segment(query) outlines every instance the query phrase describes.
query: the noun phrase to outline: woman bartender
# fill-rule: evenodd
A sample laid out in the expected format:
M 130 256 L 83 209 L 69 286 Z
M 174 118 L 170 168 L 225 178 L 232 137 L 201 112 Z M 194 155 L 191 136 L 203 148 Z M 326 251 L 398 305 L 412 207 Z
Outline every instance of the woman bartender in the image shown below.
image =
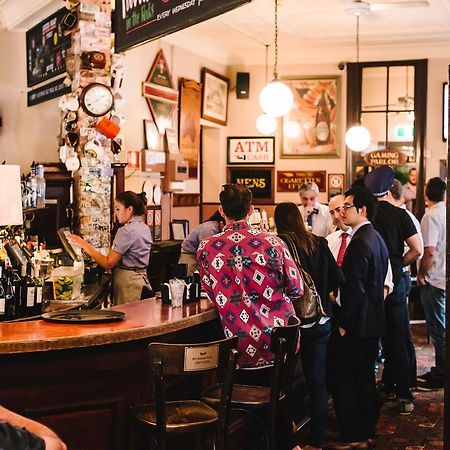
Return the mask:
M 114 210 L 116 218 L 123 226 L 118 229 L 111 248 L 107 256 L 103 255 L 81 237 L 70 233 L 67 237 L 69 241 L 79 246 L 94 259 L 96 263 L 105 269 L 113 269 L 113 303 L 117 305 L 140 300 L 144 286 L 151 290 L 146 271 L 149 261 L 152 239 L 150 229 L 144 222 L 142 217 L 145 211 L 146 199 L 144 193 L 138 194 L 131 191 L 126 191 L 117 195 L 114 205 Z

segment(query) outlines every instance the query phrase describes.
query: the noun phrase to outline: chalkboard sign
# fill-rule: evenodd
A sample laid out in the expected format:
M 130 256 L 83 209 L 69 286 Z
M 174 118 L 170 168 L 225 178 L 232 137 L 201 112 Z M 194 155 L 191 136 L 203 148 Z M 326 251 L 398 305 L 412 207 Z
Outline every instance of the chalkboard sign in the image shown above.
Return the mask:
M 227 167 L 227 177 L 228 183 L 242 184 L 249 188 L 253 196 L 253 204 L 273 203 L 274 199 L 274 171 L 273 167 L 268 168 L 266 167 L 257 167 Z
M 59 24 L 62 18 L 67 12 L 67 8 L 62 8 L 26 32 L 27 66 L 27 85 L 32 86 L 54 77 L 65 72 L 65 59 L 67 50 L 71 44 L 71 35 L 63 36 L 59 30 Z
M 170 0 L 142 0 L 138 1 L 126 0 L 118 0 L 116 4 L 113 23 L 113 30 L 115 34 L 115 48 L 116 52 L 122 51 L 138 44 L 164 36 L 209 19 L 231 10 L 242 4 L 250 2 L 252 0 Z

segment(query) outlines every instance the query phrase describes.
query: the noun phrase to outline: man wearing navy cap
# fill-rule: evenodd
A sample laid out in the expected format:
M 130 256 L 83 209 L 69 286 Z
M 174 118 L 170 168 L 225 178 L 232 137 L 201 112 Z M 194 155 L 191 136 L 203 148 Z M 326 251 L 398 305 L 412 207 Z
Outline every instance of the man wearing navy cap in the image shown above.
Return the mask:
M 394 290 L 386 299 L 385 305 L 387 330 L 383 342 L 386 358 L 386 362 L 392 370 L 394 386 L 381 386 L 384 394 L 395 393 L 398 402 L 400 414 L 410 414 L 414 408 L 413 399 L 411 389 L 416 380 L 411 380 L 411 363 L 407 348 L 409 321 L 406 293 L 406 286 L 403 277 L 403 267 L 408 266 L 417 260 L 422 250 L 419 236 L 412 220 L 405 211 L 395 206 L 389 202 L 392 196 L 390 189 L 393 185 L 394 175 L 393 169 L 388 166 L 381 166 L 368 174 L 364 179 L 364 184 L 378 200 L 378 210 L 373 222 L 375 228 L 383 238 L 388 249 L 393 272 Z M 405 242 L 410 249 L 403 255 Z

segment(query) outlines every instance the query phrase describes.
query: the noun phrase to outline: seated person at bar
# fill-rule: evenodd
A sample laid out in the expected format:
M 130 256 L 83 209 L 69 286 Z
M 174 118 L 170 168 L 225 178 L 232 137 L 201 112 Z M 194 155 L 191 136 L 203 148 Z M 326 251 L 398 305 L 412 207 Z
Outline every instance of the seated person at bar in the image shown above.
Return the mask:
M 105 256 L 99 252 L 83 238 L 73 234 L 68 235 L 69 241 L 79 246 L 87 253 L 104 269 L 113 269 L 113 304 L 117 305 L 140 300 L 143 293 L 150 292 L 151 288 L 147 275 L 147 268 L 149 261 L 152 242 L 152 238 L 150 230 L 143 220 L 143 215 L 145 211 L 146 199 L 144 193 L 138 194 L 131 191 L 126 191 L 117 195 L 114 205 L 115 215 L 119 223 L 124 226 L 119 228 L 115 237 L 110 252 Z
M 193 271 L 198 270 L 198 263 L 196 257 L 197 250 L 200 243 L 205 238 L 215 235 L 221 231 L 225 222 L 218 209 L 215 213 L 204 222 L 195 227 L 184 240 L 181 245 L 181 252 L 179 260 L 179 264 L 188 264 L 188 269 L 187 271 L 188 275 L 192 275 Z
M 0 449 L 5 450 L 18 450 L 22 449 L 37 450 L 67 450 L 66 446 L 56 434 L 50 429 L 44 425 L 22 416 L 0 406 Z
M 238 365 L 237 382 L 244 384 L 269 386 L 271 369 L 275 357 L 270 350 L 271 328 L 287 325 L 289 318 L 295 314 L 291 298 L 303 294 L 303 288 L 297 268 L 284 242 L 277 236 L 251 228 L 247 220 L 253 211 L 251 191 L 243 185 L 235 184 L 225 184 L 220 193 L 220 211 L 226 222 L 223 232 L 202 241 L 197 252 L 197 257 L 202 285 L 210 299 L 217 308 L 226 337 L 238 336 Z M 283 442 L 279 448 L 293 448 L 292 429 L 279 431 L 280 438 Z M 282 419 L 281 423 L 285 426 L 290 422 Z
M 308 226 L 309 231 L 310 231 L 318 236 L 326 237 L 332 230 L 332 220 L 329 211 L 328 206 L 319 203 L 317 200 L 319 193 L 319 189 L 316 183 L 309 182 L 307 183 L 302 183 L 299 188 L 299 193 L 301 204 L 299 207 L 300 212 L 304 221 Z

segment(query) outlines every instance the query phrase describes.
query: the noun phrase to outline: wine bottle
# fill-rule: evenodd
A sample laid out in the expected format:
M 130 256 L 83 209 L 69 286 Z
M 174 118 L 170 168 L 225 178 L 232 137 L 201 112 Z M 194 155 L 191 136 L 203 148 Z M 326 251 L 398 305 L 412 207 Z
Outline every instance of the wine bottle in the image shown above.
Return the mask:
M 15 296 L 15 290 L 13 284 L 12 276 L 13 272 L 12 271 L 12 267 L 8 266 L 5 269 L 5 275 L 3 279 L 4 283 L 3 285 L 5 294 L 5 300 L 6 320 L 15 320 L 17 312 Z
M 31 276 L 31 263 L 27 262 L 26 266 L 24 265 L 21 266 L 21 309 L 24 316 L 29 316 L 33 315 L 34 311 L 35 293 L 35 285 L 32 277 Z
M 321 145 L 325 145 L 329 142 L 330 134 L 330 111 L 325 95 L 325 91 L 322 89 L 318 105 L 316 116 L 315 131 L 316 140 L 317 144 Z
M 34 269 L 34 275 L 33 279 L 35 286 L 35 290 L 34 311 L 35 315 L 39 315 L 42 313 L 43 291 L 43 281 L 40 277 L 39 279 L 40 265 L 38 264 L 37 263 Z
M 4 321 L 7 320 L 6 298 L 4 287 L 2 282 L 4 278 L 3 273 L 3 267 L 4 266 L 0 265 L 0 321 Z

